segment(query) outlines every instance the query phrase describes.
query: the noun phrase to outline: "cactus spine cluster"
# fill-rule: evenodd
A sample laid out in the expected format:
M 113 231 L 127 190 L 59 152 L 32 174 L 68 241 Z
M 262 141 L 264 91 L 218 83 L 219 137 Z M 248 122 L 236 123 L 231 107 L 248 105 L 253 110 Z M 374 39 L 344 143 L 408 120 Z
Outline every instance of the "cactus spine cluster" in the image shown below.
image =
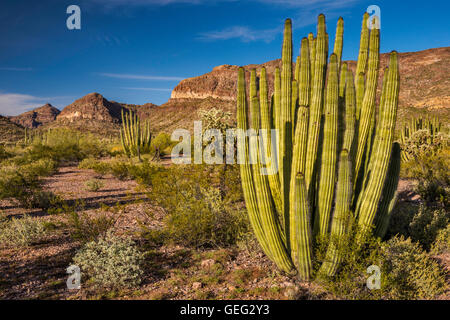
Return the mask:
M 122 108 L 122 127 L 120 132 L 120 136 L 122 145 L 124 152 L 127 156 L 138 156 L 140 159 L 140 155 L 144 153 L 149 152 L 151 144 L 152 136 L 150 129 L 149 121 L 145 121 L 142 127 L 141 122 L 137 114 L 132 112 L 133 111 L 125 112 Z
M 261 68 L 259 78 L 259 100 L 256 70 L 250 70 L 249 109 L 247 103 L 247 96 L 244 67 L 239 69 L 238 78 L 237 108 L 238 140 L 242 186 L 250 221 L 263 250 L 281 270 L 291 274 L 296 272 L 302 279 L 309 280 L 316 273 L 332 276 L 337 272 L 341 258 L 338 242 L 349 232 L 350 220 L 357 222 L 359 235 L 373 230 L 380 238 L 384 235 L 396 196 L 400 164 L 400 147 L 394 141 L 399 89 L 398 57 L 395 51 L 391 53 L 389 66 L 385 71 L 381 101 L 377 113 L 375 104 L 379 63 L 379 29 L 369 30 L 367 25 L 368 13 L 363 20 L 359 57 L 355 75 L 342 60 L 344 22 L 341 17 L 338 22 L 333 53 L 328 57 L 328 38 L 324 15 L 319 15 L 316 37 L 311 33 L 301 41 L 301 50 L 294 70 L 292 66 L 292 29 L 291 20 L 287 19 L 285 25 L 281 69 L 276 68 L 274 76 L 274 91 L 272 99 L 268 97 L 266 69 Z M 326 256 L 319 270 L 313 270 L 314 251 L 312 242 L 323 237 L 330 239 Z M 279 133 L 278 145 L 270 144 L 270 134 Z M 264 167 L 274 167 L 273 162 L 278 162 L 278 171 L 262 171 Z M 258 140 L 257 134 L 269 131 Z

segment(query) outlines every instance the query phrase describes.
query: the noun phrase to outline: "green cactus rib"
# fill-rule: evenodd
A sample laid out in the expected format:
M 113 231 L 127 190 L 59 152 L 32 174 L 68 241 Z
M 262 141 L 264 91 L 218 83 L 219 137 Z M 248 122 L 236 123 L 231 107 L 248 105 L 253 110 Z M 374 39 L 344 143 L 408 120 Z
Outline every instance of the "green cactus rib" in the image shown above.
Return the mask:
M 291 244 L 295 249 L 295 254 L 292 258 L 301 279 L 307 281 L 310 279 L 312 272 L 312 232 L 310 224 L 311 220 L 309 209 L 306 186 L 303 174 L 299 173 L 296 177 L 293 192 L 293 211 L 290 212 L 293 217 L 293 223 L 294 227 L 292 233 L 296 242 Z
M 338 174 L 338 183 L 336 189 L 336 203 L 333 214 L 330 239 L 330 243 L 327 250 L 324 261 L 319 271 L 319 275 L 325 275 L 330 277 L 335 275 L 343 257 L 342 258 L 341 250 L 343 243 L 342 238 L 347 232 L 350 215 L 350 208 L 352 197 L 352 191 L 351 164 L 348 151 L 343 149 L 340 156 Z
M 369 29 L 367 23 L 368 20 L 370 16 L 367 12 L 363 15 L 362 27 L 361 31 L 360 44 L 360 45 L 357 64 L 356 71 L 355 73 L 357 76 L 362 73 L 365 74 L 367 65 L 368 54 L 369 46 Z M 356 87 L 356 91 L 360 90 L 359 89 L 358 87 L 358 83 L 355 83 Z
M 355 81 L 356 91 L 356 121 L 359 123 L 360 116 L 362 104 L 363 102 L 365 90 L 365 74 L 363 73 L 358 73 Z
M 312 78 L 314 73 L 315 59 L 315 55 L 316 41 L 313 33 L 309 33 L 308 36 L 309 54 L 310 62 L 310 66 L 311 84 L 313 80 Z
M 281 75 L 280 70 L 278 67 L 275 69 L 274 84 L 274 98 L 273 111 L 274 109 L 273 115 L 274 115 L 273 119 L 275 126 L 274 126 L 278 135 L 278 141 L 281 141 L 280 132 L 280 125 L 281 103 Z M 277 149 L 278 163 L 278 168 L 282 160 L 280 152 Z
M 301 59 L 299 55 L 296 60 L 294 76 L 294 80 L 298 82 L 300 79 L 299 80 L 300 74 L 300 69 L 301 65 L 300 60 Z
M 291 176 L 290 185 L 290 197 L 289 201 L 290 205 L 290 220 L 289 224 L 290 228 L 290 247 L 292 260 L 296 263 L 298 256 L 297 252 L 298 232 L 298 226 L 295 221 L 296 217 L 295 213 L 296 211 L 296 193 L 293 191 L 295 187 L 297 177 L 295 173 L 299 173 L 304 172 L 306 159 L 306 147 L 308 124 L 308 119 L 309 109 L 304 106 L 299 106 L 294 142 Z
M 388 73 L 386 81 L 385 97 L 383 102 L 380 106 L 379 115 L 379 123 L 377 126 L 377 131 L 375 137 L 374 144 L 369 166 L 371 173 L 368 179 L 367 185 L 361 197 L 361 201 L 355 212 L 362 232 L 368 231 L 373 222 L 382 194 L 384 183 L 386 179 L 388 169 L 391 156 L 391 150 L 394 139 L 394 135 L 397 112 L 399 89 L 399 85 L 398 56 L 396 51 L 391 53 Z
M 336 54 L 332 54 L 330 58 L 330 63 L 328 67 L 328 75 L 326 93 L 325 115 L 324 128 L 323 148 L 322 152 L 319 179 L 319 186 L 317 198 L 317 209 L 315 213 L 314 224 L 314 234 L 323 236 L 328 234 L 329 224 L 334 192 L 337 155 L 337 144 L 338 118 L 338 63 Z
M 290 226 L 291 230 L 290 245 L 292 261 L 293 260 L 295 264 L 297 260 L 297 231 L 298 226 L 295 221 L 295 192 L 293 192 L 296 184 L 296 174 L 305 172 L 306 158 L 306 151 L 308 132 L 309 105 L 310 85 L 310 69 L 309 50 L 308 39 L 303 37 L 301 48 L 301 59 L 299 94 L 299 106 L 295 123 L 294 145 L 293 150 L 290 186 Z M 304 181 L 302 183 L 304 186 Z
M 244 146 L 250 154 L 250 158 L 256 160 L 257 163 L 246 169 L 247 165 L 241 166 L 241 171 L 250 171 L 244 173 L 246 180 L 242 179 L 243 189 L 247 189 L 247 193 L 253 194 L 249 202 L 257 200 L 252 204 L 252 208 L 248 208 L 251 222 L 253 220 L 252 226 L 257 229 L 260 237 L 264 234 L 265 246 L 262 246 L 268 254 L 281 270 L 290 273 L 293 269 L 292 263 L 284 245 L 284 242 L 280 233 L 281 229 L 277 220 L 275 210 L 272 205 L 268 183 L 267 176 L 260 174 L 262 168 L 258 150 L 258 140 L 255 135 L 253 140 L 248 147 Z M 247 116 L 244 79 L 243 71 L 239 73 L 238 96 L 240 106 L 238 125 L 239 129 L 246 130 Z M 256 77 L 253 69 L 251 76 L 250 91 L 251 113 L 253 129 L 258 131 L 259 119 L 259 106 L 258 99 L 255 99 L 256 93 Z M 245 158 L 245 150 L 241 150 Z M 244 159 L 244 163 L 248 163 L 248 159 Z M 238 148 L 243 148 L 239 146 L 238 140 Z M 241 136 L 241 144 L 243 142 Z M 254 210 L 251 214 L 250 210 Z
M 399 179 L 401 159 L 401 149 L 399 143 L 394 143 L 392 150 L 391 161 L 387 175 L 387 179 L 383 188 L 383 195 L 381 199 L 380 204 L 376 215 L 375 226 L 376 224 L 375 233 L 378 237 L 383 238 L 387 231 L 392 212 L 396 203 L 397 199 L 397 191 Z
M 367 148 L 365 157 L 364 172 L 364 177 L 363 181 L 367 181 L 367 176 L 370 171 L 369 165 L 370 163 L 370 156 L 372 152 L 374 142 L 374 138 L 376 131 L 375 124 L 376 126 L 376 119 L 375 114 L 373 114 L 371 120 L 371 122 L 367 144 Z M 380 105 L 382 105 L 383 104 L 386 97 L 387 82 L 388 68 L 385 68 L 383 77 L 382 86 L 382 93 L 380 99 Z
M 340 68 L 339 83 L 339 94 L 338 109 L 339 107 L 338 114 L 338 150 L 342 150 L 345 128 L 346 130 L 346 123 L 345 118 L 346 114 L 345 107 L 345 92 L 346 80 L 346 76 L 348 69 L 347 63 L 343 63 Z
M 245 73 L 243 68 L 240 68 L 238 75 L 237 111 L 237 125 L 240 130 L 237 135 L 238 161 L 240 164 L 240 171 L 242 187 L 247 210 L 249 215 L 249 219 L 257 239 L 266 255 L 273 260 L 272 254 L 269 248 L 265 233 L 262 224 L 261 219 L 258 213 L 258 208 L 257 197 L 252 176 L 252 169 L 249 160 L 249 151 L 248 140 L 246 136 L 246 132 L 248 128 L 247 109 L 245 86 Z
M 265 130 L 266 134 L 262 136 L 264 140 L 266 161 L 264 162 L 268 168 L 268 176 L 270 189 L 275 206 L 279 216 L 280 222 L 284 224 L 284 216 L 282 212 L 281 188 L 278 174 L 276 168 L 277 163 L 276 154 L 276 148 L 272 149 L 271 120 L 267 93 L 268 95 L 266 69 L 262 67 L 260 77 L 260 102 L 261 124 L 261 129 Z
M 310 109 L 308 133 L 307 154 L 305 173 L 305 179 L 308 192 L 314 187 L 315 182 L 316 168 L 315 164 L 316 162 L 319 144 L 319 140 L 320 128 L 323 104 L 323 95 L 325 82 L 324 76 L 326 68 L 327 59 L 326 52 L 326 34 L 325 15 L 319 15 L 318 20 L 317 37 L 315 41 L 315 47 L 314 72 L 312 76 L 312 92 L 310 104 Z
M 366 150 L 367 142 L 369 136 L 371 124 L 374 116 L 376 92 L 378 76 L 379 60 L 379 29 L 374 28 L 371 32 L 370 37 L 369 57 L 366 87 L 364 97 L 361 108 L 361 113 L 359 121 L 358 136 L 358 146 L 355 163 L 355 181 L 359 180 L 358 179 L 364 158 L 364 154 Z M 354 196 L 358 196 L 359 194 L 356 190 Z
M 292 106 L 291 108 L 292 130 L 292 134 L 294 134 L 295 130 L 295 123 L 297 109 L 298 105 L 299 98 L 299 92 L 298 83 L 295 79 L 293 82 L 292 80 L 292 95 L 291 102 Z
M 281 269 L 287 272 L 292 271 L 293 267 L 289 256 L 286 250 L 285 245 L 284 233 L 282 233 L 282 228 L 279 224 L 277 214 L 272 204 L 268 179 L 266 175 L 261 175 L 262 166 L 262 162 L 260 158 L 261 152 L 259 152 L 260 148 L 258 146 L 259 142 L 257 139 L 254 144 L 250 144 L 250 156 L 258 162 L 253 167 L 253 177 L 260 217 L 264 228 L 270 250 L 271 250 L 274 261 Z M 259 105 L 256 88 L 256 71 L 252 69 L 250 83 L 250 106 L 252 129 L 259 135 L 260 122 Z
M 310 106 L 310 97 L 311 93 L 310 82 L 310 69 L 309 46 L 309 42 L 307 38 L 303 38 L 301 44 L 301 52 L 300 65 L 301 65 L 299 73 L 299 97 L 298 106 Z
M 336 32 L 334 47 L 334 54 L 336 54 L 338 63 L 338 70 L 340 70 L 342 61 L 343 42 L 344 32 L 344 21 L 342 17 L 341 16 L 338 20 Z
M 289 239 L 289 204 L 289 193 L 290 175 L 292 155 L 292 129 L 293 125 L 292 120 L 292 114 L 291 110 L 292 106 L 292 23 L 290 19 L 285 20 L 284 37 L 282 53 L 281 86 L 280 131 L 280 135 L 279 152 L 281 156 L 279 167 L 279 171 L 283 209 L 285 225 L 286 238 Z
M 345 129 L 344 136 L 343 149 L 348 150 L 349 155 L 349 159 L 351 163 L 351 169 L 350 173 L 353 180 L 353 164 L 355 155 L 356 145 L 356 134 L 355 130 L 356 120 L 356 111 L 355 88 L 353 74 L 351 70 L 346 71 L 346 75 L 345 102 Z

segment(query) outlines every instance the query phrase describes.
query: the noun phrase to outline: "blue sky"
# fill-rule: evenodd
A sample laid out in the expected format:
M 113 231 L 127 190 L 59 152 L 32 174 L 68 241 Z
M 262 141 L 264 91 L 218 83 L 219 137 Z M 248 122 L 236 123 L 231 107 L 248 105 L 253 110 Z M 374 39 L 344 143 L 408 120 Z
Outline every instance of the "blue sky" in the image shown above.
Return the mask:
M 298 53 L 301 38 L 314 29 L 318 13 L 326 13 L 330 43 L 333 43 L 336 23 L 339 16 L 344 17 L 345 24 L 344 45 L 344 59 L 355 59 L 358 51 L 362 15 L 370 4 L 378 5 L 381 10 L 381 52 L 396 50 L 401 52 L 414 51 L 450 45 L 449 1 L 344 0 L 340 1 L 326 0 L 75 0 L 44 0 L 36 1 L 2 0 L 0 4 L 0 115 L 15 115 L 49 102 L 60 109 L 90 92 L 99 92 L 109 100 L 137 104 L 152 103 L 161 104 L 167 101 L 172 90 L 181 79 L 197 76 L 211 71 L 214 66 L 225 64 L 244 65 L 269 61 L 280 57 L 283 20 L 288 17 L 293 20 L 295 52 Z M 67 6 L 77 4 L 81 9 L 81 30 L 68 30 L 66 26 Z

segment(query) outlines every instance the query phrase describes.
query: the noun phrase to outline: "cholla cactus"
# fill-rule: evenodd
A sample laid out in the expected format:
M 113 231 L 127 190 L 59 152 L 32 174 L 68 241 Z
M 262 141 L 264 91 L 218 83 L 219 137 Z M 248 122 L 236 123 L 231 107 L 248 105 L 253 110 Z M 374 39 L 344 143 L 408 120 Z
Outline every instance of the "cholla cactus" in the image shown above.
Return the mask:
M 239 68 L 237 102 L 238 139 L 238 152 L 240 160 L 241 177 L 247 209 L 252 226 L 262 248 L 281 270 L 289 273 L 296 272 L 304 279 L 310 279 L 313 275 L 313 240 L 325 237 L 331 238 L 325 260 L 317 273 L 330 276 L 334 275 L 338 269 L 341 258 L 339 244 L 349 230 L 350 220 L 357 222 L 359 232 L 355 241 L 362 241 L 362 235 L 376 227 L 375 232 L 382 237 L 393 206 L 399 175 L 400 153 L 398 144 L 394 144 L 394 132 L 398 105 L 399 81 L 398 55 L 395 51 L 391 53 L 389 67 L 385 70 L 380 105 L 376 113 L 376 96 L 379 62 L 379 42 L 380 32 L 376 28 L 369 30 L 367 24 L 369 16 L 366 12 L 363 22 L 356 78 L 346 64 L 341 61 L 343 40 L 343 19 L 339 18 L 334 49 L 328 60 L 328 39 L 324 15 L 318 16 L 317 36 L 310 35 L 301 41 L 301 54 L 293 71 L 292 64 L 292 27 L 289 18 L 285 23 L 281 70 L 277 68 L 275 72 L 274 91 L 271 105 L 267 92 L 267 77 L 265 68 L 260 69 L 259 99 L 257 89 L 256 70 L 251 70 L 249 96 L 250 122 L 257 135 L 271 129 L 278 129 L 279 143 L 274 147 L 266 140 L 248 138 L 243 134 L 249 127 L 244 68 Z M 278 162 L 279 171 L 264 175 L 261 170 L 266 163 Z
M 433 119 L 420 117 L 418 118 L 413 118 L 401 129 L 400 142 L 402 147 L 402 151 L 401 155 L 402 161 L 407 162 L 420 156 L 434 155 L 435 154 L 447 146 L 449 141 L 449 135 L 442 130 L 442 125 L 436 117 L 432 118 Z
M 120 132 L 121 139 L 122 145 L 124 151 L 127 156 L 138 156 L 140 159 L 140 155 L 150 151 L 152 136 L 150 129 L 149 121 L 145 121 L 144 126 L 141 126 L 141 122 L 138 116 L 130 110 L 128 113 L 124 112 L 122 108 L 122 128 Z

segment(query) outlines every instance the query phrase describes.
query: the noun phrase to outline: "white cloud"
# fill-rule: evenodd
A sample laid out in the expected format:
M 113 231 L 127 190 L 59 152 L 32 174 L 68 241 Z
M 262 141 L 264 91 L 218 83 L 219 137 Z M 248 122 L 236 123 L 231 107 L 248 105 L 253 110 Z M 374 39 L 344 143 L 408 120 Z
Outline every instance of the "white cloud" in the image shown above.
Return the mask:
M 252 30 L 251 28 L 244 26 L 233 26 L 222 30 L 200 33 L 198 39 L 203 40 L 211 41 L 220 40 L 239 39 L 244 42 L 260 41 L 264 41 L 268 42 L 272 41 L 275 37 L 281 30 L 280 28 L 265 30 Z
M 160 76 L 145 75 L 127 74 L 107 73 L 97 73 L 98 75 L 111 78 L 127 79 L 142 80 L 149 80 L 170 81 L 180 81 L 186 79 L 181 77 Z
M 338 11 L 356 4 L 357 0 L 343 0 L 339 1 L 333 0 L 246 0 L 249 2 L 258 2 L 274 6 L 281 6 L 299 9 L 292 12 L 293 28 L 299 28 L 315 24 L 317 20 L 317 16 L 321 13 L 325 13 L 328 19 L 337 17 L 343 13 Z M 278 28 L 261 30 L 255 29 L 245 26 L 232 26 L 224 29 L 200 33 L 198 39 L 212 41 L 218 40 L 239 39 L 243 42 L 262 41 L 271 42 L 278 34 L 282 34 L 283 28 Z
M 0 114 L 5 115 L 17 115 L 24 112 L 31 110 L 44 104 L 48 101 L 48 98 L 43 98 L 25 94 L 8 93 L 2 94 L 0 92 Z
M 40 97 L 27 94 L 13 93 L 0 93 L 0 114 L 4 116 L 14 116 L 41 106 L 47 103 L 51 103 L 52 105 L 57 107 L 59 105 L 65 106 L 69 101 L 73 100 L 73 97 L 66 96 L 44 97 Z
M 156 88 L 138 87 L 122 87 L 122 89 L 130 90 L 147 91 L 156 91 L 171 92 L 172 90 L 173 89 L 161 88 Z

